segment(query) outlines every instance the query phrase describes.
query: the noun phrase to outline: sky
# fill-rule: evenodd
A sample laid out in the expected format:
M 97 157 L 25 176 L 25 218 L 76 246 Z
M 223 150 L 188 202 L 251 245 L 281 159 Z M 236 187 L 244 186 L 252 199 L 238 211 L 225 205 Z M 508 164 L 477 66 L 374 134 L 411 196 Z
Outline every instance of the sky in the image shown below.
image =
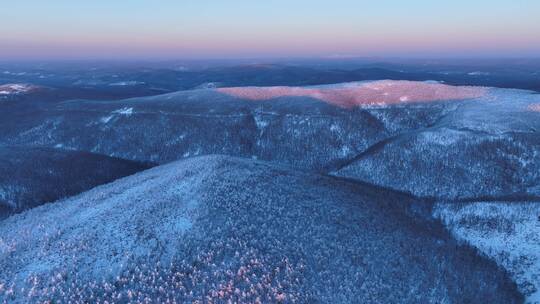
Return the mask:
M 540 57 L 540 0 L 369 0 L 116 0 L 20 0 L 14 1 L 0 0 L 0 60 L 31 59 L 213 59 L 242 58 L 291 57 Z

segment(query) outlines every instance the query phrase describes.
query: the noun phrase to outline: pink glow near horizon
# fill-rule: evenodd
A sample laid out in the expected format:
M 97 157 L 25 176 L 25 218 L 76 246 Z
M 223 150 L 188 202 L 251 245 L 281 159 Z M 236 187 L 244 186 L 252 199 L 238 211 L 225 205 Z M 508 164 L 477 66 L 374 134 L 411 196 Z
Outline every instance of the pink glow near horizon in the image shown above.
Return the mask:
M 408 81 L 398 81 L 384 80 L 361 84 L 357 84 L 336 88 L 323 88 L 279 87 L 245 87 L 223 88 L 216 89 L 217 91 L 234 97 L 256 101 L 267 100 L 282 97 L 311 97 L 344 108 L 352 108 L 357 106 L 378 105 L 427 102 L 436 101 L 468 99 L 482 97 L 485 93 L 487 89 L 480 87 L 464 87 L 453 86 L 437 83 L 432 83 Z
M 79 1 L 59 0 L 55 1 L 26 0 L 22 1 L 4 1 L 0 13 L 0 60 L 51 59 L 149 59 L 182 59 L 187 58 L 206 59 L 270 57 L 323 57 L 337 55 L 353 55 L 358 57 L 538 57 L 540 50 L 540 29 L 538 21 L 540 1 L 526 0 L 463 0 L 443 1 L 409 0 L 368 1 L 346 0 L 327 1 L 321 0 L 283 0 L 261 1 L 246 0 L 166 1 L 115 1 L 105 0 Z
M 540 103 L 535 103 L 537 104 L 532 104 L 528 106 L 528 110 L 535 112 L 540 112 Z

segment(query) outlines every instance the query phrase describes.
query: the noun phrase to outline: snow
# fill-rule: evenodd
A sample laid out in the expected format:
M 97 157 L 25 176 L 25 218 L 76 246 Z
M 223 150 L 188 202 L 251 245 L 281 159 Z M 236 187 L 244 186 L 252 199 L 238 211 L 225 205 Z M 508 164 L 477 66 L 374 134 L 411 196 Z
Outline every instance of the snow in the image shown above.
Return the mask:
M 146 84 L 144 82 L 136 81 L 121 81 L 119 82 L 115 82 L 108 85 L 111 86 L 131 86 L 142 85 Z
M 239 98 L 257 101 L 273 99 L 283 97 L 307 97 L 314 98 L 335 105 L 345 108 L 349 108 L 358 106 L 409 103 L 432 102 L 446 100 L 459 100 L 477 98 L 483 96 L 486 92 L 486 88 L 476 87 L 460 87 L 430 82 L 400 81 L 383 80 L 379 81 L 354 83 L 316 87 L 250 87 L 220 88 L 215 91 Z
M 19 84 L 16 84 L 8 86 L 13 90 L 18 91 L 23 91 L 27 89 L 27 87 L 28 86 Z
M 37 89 L 37 87 L 29 84 L 3 84 L 5 85 L 0 85 L 0 95 L 1 95 L 21 94 L 29 92 L 33 90 Z
M 395 124 L 399 136 L 382 138 L 377 149 L 350 162 L 336 171 L 338 175 L 412 193 L 418 196 L 429 196 L 448 199 L 480 197 L 496 197 L 519 193 L 527 193 L 537 195 L 540 184 L 539 174 L 540 154 L 538 153 L 540 121 L 528 111 L 536 104 L 540 104 L 540 95 L 527 91 L 519 90 L 488 88 L 484 96 L 471 100 L 464 100 L 460 102 L 443 102 L 432 104 L 390 106 L 385 108 L 370 109 L 370 113 L 375 113 L 379 122 L 384 123 L 389 129 Z M 413 124 L 422 123 L 408 130 L 403 128 L 402 122 L 408 118 Z
M 257 114 L 255 115 L 254 116 L 255 122 L 258 129 L 262 129 L 266 128 L 269 124 L 269 121 L 265 120 L 265 119 L 261 114 Z
M 126 107 L 119 109 L 112 112 L 111 111 L 111 115 L 110 115 L 100 118 L 100 122 L 106 124 L 108 123 L 114 118 L 118 115 L 125 116 L 130 116 L 134 113 L 134 109 L 131 107 Z
M 86 136 L 109 128 L 87 129 L 81 128 L 78 121 L 69 120 L 69 110 L 58 115 L 67 121 L 56 125 L 44 124 L 38 119 L 35 127 L 21 133 L 19 141 L 53 145 L 63 141 L 76 149 L 95 147 L 101 153 L 127 158 L 165 163 L 184 157 L 217 152 L 284 163 L 307 170 L 327 171 L 331 164 L 352 160 L 341 172 L 343 176 L 419 195 L 449 199 L 504 195 L 510 193 L 539 193 L 538 174 L 538 120 L 528 119 L 540 111 L 539 95 L 517 90 L 450 86 L 434 82 L 374 81 L 313 87 L 231 88 L 191 91 L 105 103 L 94 103 L 87 107 L 88 121 L 106 123 L 123 121 L 108 136 Z M 510 204 L 495 202 L 464 205 L 437 204 L 433 212 L 459 240 L 470 243 L 507 270 L 530 301 L 538 301 L 539 274 L 538 221 L 539 208 L 519 203 Z M 84 211 L 69 209 L 86 220 L 114 214 L 114 209 L 102 209 L 101 200 L 124 209 L 149 205 L 151 200 L 143 190 L 131 196 L 132 187 L 120 187 L 121 182 L 105 197 L 89 198 L 92 194 L 83 194 L 88 201 L 100 205 Z M 125 215 L 137 219 L 146 225 L 143 229 L 161 229 L 140 248 L 134 243 L 128 246 L 118 245 L 143 256 L 164 241 L 159 236 L 170 231 L 183 237 L 201 228 L 189 213 L 163 223 L 159 217 L 153 218 L 152 226 L 131 211 Z M 197 195 L 184 195 L 192 178 L 178 175 L 160 189 L 169 191 L 158 203 L 165 205 L 181 202 L 193 207 L 189 212 L 199 212 L 204 197 Z M 163 182 L 159 174 L 134 177 L 152 194 L 162 195 L 151 185 Z M 228 184 L 220 198 L 223 202 L 238 194 L 247 203 L 255 202 Z M 144 113 L 156 121 L 153 125 L 142 123 L 134 113 Z M 185 175 L 199 177 L 200 171 L 216 169 L 196 166 Z M 249 189 L 257 186 L 260 181 L 247 179 L 238 188 Z M 111 263 L 98 254 L 97 269 L 107 269 Z M 223 180 L 224 171 L 217 175 L 205 180 L 217 185 Z M 246 102 L 273 98 L 289 98 L 275 103 Z M 49 271 L 48 260 L 39 265 L 33 264 L 34 269 Z M 251 170 L 245 170 L 233 178 L 253 177 Z M 18 250 L 6 242 L 0 235 L 0 247 Z M 67 201 L 87 207 L 82 199 L 75 197 Z M 101 233 L 111 233 L 113 238 L 126 236 L 102 228 Z M 127 226 L 127 220 L 116 214 L 112 217 Z M 314 103 L 313 98 L 338 107 Z M 75 102 L 64 106 L 79 109 Z M 346 110 L 355 106 L 364 107 L 356 111 Z M 86 230 L 79 227 L 77 231 L 84 234 Z M 165 251 L 175 251 L 166 245 Z M 244 127 L 240 138 L 238 130 Z M 101 245 L 91 240 L 93 246 Z
M 398 99 L 402 102 L 407 102 L 409 101 L 409 97 L 407 96 L 402 96 Z
M 466 75 L 473 76 L 487 76 L 491 74 L 489 72 L 475 71 L 473 72 L 466 73 L 468 74 Z
M 3 74 L 8 75 L 19 76 L 23 76 L 27 74 L 26 72 L 15 72 L 7 71 L 3 71 Z
M 479 202 L 460 205 L 440 203 L 436 205 L 433 211 L 434 217 L 439 218 L 458 240 L 462 240 L 479 249 L 482 253 L 491 258 L 508 271 L 520 289 L 527 297 L 527 303 L 540 303 L 540 202 L 527 202 L 523 203 L 515 202 L 508 203 L 502 202 Z
M 332 123 L 330 127 L 330 131 L 335 132 L 339 132 L 341 129 L 339 125 L 335 123 Z
M 344 145 L 345 146 L 342 146 L 339 152 L 340 157 L 344 157 L 348 156 L 352 153 L 352 149 L 348 146 Z
M 219 87 L 220 85 L 220 83 L 212 82 L 206 82 L 208 83 L 203 83 L 196 87 L 195 89 L 214 89 Z
M 219 156 L 207 156 L 170 163 L 93 189 L 80 195 L 33 209 L 0 222 L 0 300 L 17 303 L 38 302 L 53 299 L 57 302 L 117 302 L 120 296 L 128 302 L 144 302 L 146 297 L 160 303 L 174 298 L 178 303 L 205 302 L 272 303 L 284 299 L 293 303 L 308 299 L 313 302 L 328 303 L 414 302 L 427 303 L 465 299 L 469 302 L 511 303 L 520 299 L 500 271 L 465 248 L 457 247 L 454 241 L 445 235 L 432 235 L 430 223 L 416 223 L 402 213 L 395 194 L 375 195 L 374 189 L 325 176 L 306 173 L 262 162 Z
M 113 112 L 114 113 L 122 115 L 129 116 L 133 114 L 133 108 L 131 107 L 126 107 L 121 109 L 120 109 Z
M 536 104 L 532 104 L 528 106 L 528 110 L 531 111 L 536 112 L 540 112 L 540 103 L 534 103 Z
M 467 139 L 468 133 L 456 130 L 444 128 L 445 129 L 433 130 L 428 130 L 423 132 L 419 134 L 420 142 L 431 143 L 444 146 L 451 146 L 462 141 Z

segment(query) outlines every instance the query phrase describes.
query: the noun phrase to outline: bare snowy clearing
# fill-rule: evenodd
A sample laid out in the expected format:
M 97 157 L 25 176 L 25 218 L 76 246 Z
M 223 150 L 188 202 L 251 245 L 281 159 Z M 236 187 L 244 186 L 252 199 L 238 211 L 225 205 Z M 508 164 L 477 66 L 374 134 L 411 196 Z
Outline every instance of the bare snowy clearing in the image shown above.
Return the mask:
M 282 97 L 309 97 L 321 100 L 328 103 L 346 108 L 351 108 L 356 106 L 377 105 L 387 105 L 405 103 L 417 103 L 469 99 L 481 97 L 486 93 L 486 89 L 479 87 L 463 87 L 451 86 L 438 83 L 428 82 L 400 81 L 385 80 L 383 81 L 377 81 L 361 83 L 353 83 L 337 87 L 329 86 L 318 88 L 288 87 L 258 87 L 218 88 L 217 91 L 223 93 L 231 95 L 239 98 L 258 101 L 272 99 Z

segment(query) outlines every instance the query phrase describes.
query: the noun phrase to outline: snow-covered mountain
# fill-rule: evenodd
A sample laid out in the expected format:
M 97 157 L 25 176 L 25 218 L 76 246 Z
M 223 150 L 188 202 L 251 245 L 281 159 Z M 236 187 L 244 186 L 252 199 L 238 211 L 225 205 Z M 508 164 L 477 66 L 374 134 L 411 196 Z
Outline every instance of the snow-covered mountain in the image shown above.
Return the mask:
M 163 163 L 195 155 L 224 154 L 284 163 L 299 168 L 327 172 L 425 196 L 448 198 L 472 198 L 482 196 L 537 195 L 539 184 L 540 146 L 540 112 L 532 110 L 540 101 L 540 96 L 526 91 L 467 87 L 454 87 L 432 82 L 379 81 L 304 88 L 275 87 L 271 88 L 227 88 L 187 91 L 157 96 L 107 102 L 77 100 L 50 106 L 41 111 L 15 119 L 7 117 L 0 125 L 6 132 L 0 136 L 0 142 L 11 145 L 63 146 L 75 150 L 87 151 L 134 160 Z
M 436 197 L 446 199 L 465 199 L 525 196 L 540 196 L 540 132 L 512 132 L 501 134 L 495 134 L 442 127 L 426 130 L 418 133 L 406 134 L 387 141 L 382 145 L 359 156 L 337 171 L 337 175 L 358 179 L 423 196 Z
M 540 303 L 540 202 L 525 202 L 476 202 L 460 204 L 450 203 L 438 203 L 433 210 L 434 217 L 441 220 L 457 239 L 474 245 L 486 256 L 494 260 L 502 267 L 506 269 L 517 284 L 519 289 L 527 298 L 527 303 Z
M 47 103 L 17 115 L 7 111 L 0 112 L 0 144 L 55 147 L 91 152 L 138 161 L 149 161 L 163 164 L 197 155 L 220 154 L 267 161 L 292 167 L 306 172 L 327 174 L 375 185 L 384 192 L 400 191 L 409 193 L 429 206 L 430 211 L 420 213 L 442 221 L 457 239 L 473 246 L 508 272 L 531 303 L 536 301 L 540 284 L 540 274 L 537 270 L 535 239 L 524 227 L 535 226 L 536 204 L 540 203 L 540 95 L 528 91 L 479 87 L 456 87 L 434 82 L 386 81 L 369 81 L 312 87 L 256 87 L 208 88 L 162 95 L 110 101 L 73 100 L 60 103 Z M 229 188 L 232 198 L 255 184 Z M 529 217 L 508 215 L 523 214 L 523 210 L 531 213 Z M 267 189 L 260 189 L 262 194 L 270 195 Z
M 447 199 L 468 199 L 481 197 L 540 196 L 540 114 L 530 109 L 540 100 L 540 95 L 518 90 L 490 89 L 484 97 L 473 99 L 462 103 L 430 127 L 404 133 L 385 141 L 360 155 L 337 170 L 337 175 L 355 178 L 424 196 L 430 196 Z
M 407 209 L 415 201 L 412 197 L 331 177 L 297 171 L 263 162 L 219 156 L 205 156 L 192 158 L 157 167 L 94 189 L 75 197 L 38 207 L 0 222 L 0 299 L 14 303 L 37 302 L 43 300 L 93 302 L 167 302 L 249 302 L 326 303 L 330 302 L 399 303 L 520 303 L 522 299 L 515 286 L 493 263 L 479 256 L 471 248 L 459 245 L 437 223 L 411 218 Z
M 404 103 L 408 106 L 376 104 L 352 108 L 340 107 L 312 96 L 284 96 L 269 100 L 255 101 L 238 97 L 219 89 L 188 91 L 156 96 L 108 102 L 72 101 L 50 106 L 46 110 L 11 121 L 8 116 L 1 127 L 14 132 L 7 132 L 0 137 L 1 141 L 16 144 L 54 146 L 60 144 L 77 150 L 90 151 L 136 160 L 154 161 L 163 163 L 188 156 L 212 153 L 218 153 L 277 161 L 304 168 L 321 170 L 343 160 L 352 158 L 376 143 L 400 133 L 428 127 L 456 107 L 459 101 L 448 103 Z M 360 83 L 355 85 L 368 92 L 377 92 L 373 85 Z M 339 86 L 326 86 L 316 90 L 333 93 L 340 90 Z M 355 84 L 345 84 L 343 90 L 349 92 Z
M 39 87 L 37 86 L 32 85 L 28 84 L 2 84 L 4 85 L 0 85 L 0 96 L 5 95 L 11 95 L 22 94 L 33 91 L 39 89 Z

